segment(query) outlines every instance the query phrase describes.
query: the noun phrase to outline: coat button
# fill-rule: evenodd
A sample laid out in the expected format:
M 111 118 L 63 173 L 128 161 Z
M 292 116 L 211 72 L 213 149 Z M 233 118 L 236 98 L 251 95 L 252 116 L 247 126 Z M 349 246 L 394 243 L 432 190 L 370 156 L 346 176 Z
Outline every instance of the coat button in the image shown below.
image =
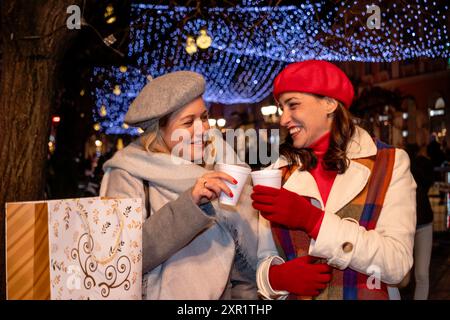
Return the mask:
M 346 253 L 348 253 L 352 251 L 353 249 L 353 244 L 349 242 L 345 242 L 342 246 L 342 250 Z

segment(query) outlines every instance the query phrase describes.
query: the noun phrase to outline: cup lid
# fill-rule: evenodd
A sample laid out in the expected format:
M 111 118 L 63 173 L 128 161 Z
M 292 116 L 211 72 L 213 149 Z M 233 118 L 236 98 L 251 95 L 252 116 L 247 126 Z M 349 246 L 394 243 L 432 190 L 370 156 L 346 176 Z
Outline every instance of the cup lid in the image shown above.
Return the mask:
M 228 170 L 245 174 L 247 174 L 251 173 L 251 169 L 247 167 L 236 165 L 222 163 L 218 163 L 216 164 L 218 168 L 224 170 Z
M 251 175 L 254 176 L 278 176 L 282 174 L 282 171 L 277 169 L 268 169 L 266 170 L 260 170 L 251 172 Z

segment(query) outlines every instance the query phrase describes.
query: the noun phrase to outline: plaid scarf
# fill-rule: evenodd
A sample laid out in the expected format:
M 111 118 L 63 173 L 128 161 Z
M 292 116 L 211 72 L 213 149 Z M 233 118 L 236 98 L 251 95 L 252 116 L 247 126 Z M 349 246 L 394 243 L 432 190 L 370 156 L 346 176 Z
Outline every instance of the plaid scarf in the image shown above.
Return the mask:
M 364 189 L 348 204 L 336 213 L 341 218 L 350 217 L 360 222 L 358 223 L 367 230 L 374 230 L 383 205 L 384 200 L 392 175 L 395 157 L 395 148 L 376 140 L 377 152 L 375 156 L 353 160 L 368 167 L 371 171 L 370 178 Z M 349 268 L 343 270 L 333 269 L 332 280 L 326 289 L 315 299 L 322 300 L 389 300 L 386 284 L 381 283 L 381 288 L 369 289 L 367 285 L 369 278 L 367 275 L 355 271 Z M 290 230 L 272 222 L 271 226 L 273 237 L 278 250 L 281 255 L 286 261 L 309 254 L 308 253 L 310 238 L 305 232 L 297 230 Z M 283 167 L 283 183 L 287 181 L 291 174 L 298 169 L 298 166 Z M 291 294 L 288 299 L 310 299 L 310 297 L 301 297 Z

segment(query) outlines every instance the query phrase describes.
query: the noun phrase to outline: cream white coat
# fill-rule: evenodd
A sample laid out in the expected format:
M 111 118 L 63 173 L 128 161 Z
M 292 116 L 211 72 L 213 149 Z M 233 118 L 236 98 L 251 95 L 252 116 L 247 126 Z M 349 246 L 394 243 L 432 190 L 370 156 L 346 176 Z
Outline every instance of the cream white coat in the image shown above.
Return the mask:
M 325 214 L 317 239 L 310 242 L 309 255 L 326 259 L 329 265 L 342 270 L 348 267 L 359 272 L 373 276 L 373 286 L 379 280 L 387 284 L 394 285 L 400 283 L 411 268 L 413 263 L 413 247 L 416 224 L 416 184 L 410 171 L 410 162 L 407 153 L 400 149 L 395 149 L 395 160 L 393 174 L 377 224 L 376 229 L 368 231 L 354 220 L 349 218 L 341 219 L 336 213 L 355 198 L 363 189 L 368 182 L 370 171 L 366 166 L 352 160 L 376 155 L 377 150 L 376 146 L 369 134 L 364 130 L 358 127 L 347 149 L 347 155 L 351 161 L 346 173 L 337 175 L 330 192 L 326 206 L 324 206 L 316 182 L 310 173 L 306 171 L 297 171 L 293 173 L 283 187 L 298 194 L 312 198 L 312 203 L 324 210 Z M 259 223 L 258 261 L 257 278 L 259 293 L 267 299 L 281 299 L 285 297 L 287 292 L 273 290 L 270 285 L 268 275 L 270 265 L 284 263 L 283 259 L 278 256 L 268 221 L 260 216 Z M 280 168 L 287 164 L 285 159 L 281 158 L 269 168 Z M 398 294 L 398 290 L 390 288 L 389 292 L 391 300 Z M 343 250 L 344 243 L 350 243 L 352 250 Z

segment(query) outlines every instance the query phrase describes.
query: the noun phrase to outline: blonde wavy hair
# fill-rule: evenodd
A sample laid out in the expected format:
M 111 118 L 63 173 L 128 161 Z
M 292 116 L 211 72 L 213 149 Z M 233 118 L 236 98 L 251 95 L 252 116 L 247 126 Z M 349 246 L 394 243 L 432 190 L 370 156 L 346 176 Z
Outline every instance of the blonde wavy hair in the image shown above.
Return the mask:
M 163 139 L 162 134 L 161 128 L 166 127 L 169 119 L 172 113 L 171 113 L 164 116 L 150 125 L 145 131 L 143 135 L 139 138 L 141 145 L 146 152 L 161 153 L 171 153 L 167 146 Z

